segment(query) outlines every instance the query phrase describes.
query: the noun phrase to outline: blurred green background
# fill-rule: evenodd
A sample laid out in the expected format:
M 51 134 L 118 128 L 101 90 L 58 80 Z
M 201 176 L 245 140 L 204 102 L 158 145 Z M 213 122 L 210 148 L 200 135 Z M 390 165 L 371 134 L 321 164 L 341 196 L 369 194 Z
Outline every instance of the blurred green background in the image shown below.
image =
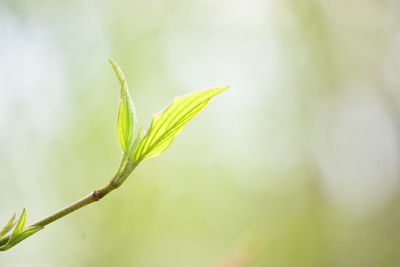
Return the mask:
M 74 266 L 199 267 L 290 266 L 319 267 L 323 266 L 380 267 L 400 266 L 400 172 L 399 168 L 400 104 L 400 1 L 247 0 L 49 1 L 0 0 L 0 221 L 5 223 L 11 214 L 27 207 L 28 223 L 32 223 L 108 182 L 119 162 L 120 153 L 115 134 L 119 87 L 113 72 L 106 60 L 109 56 L 117 61 L 126 74 L 142 125 L 147 126 L 152 115 L 167 106 L 175 96 L 199 89 L 230 84 L 233 88 L 212 100 L 204 112 L 191 122 L 162 156 L 143 162 L 122 187 L 102 200 L 54 223 L 9 251 L 0 254 L 0 266 Z

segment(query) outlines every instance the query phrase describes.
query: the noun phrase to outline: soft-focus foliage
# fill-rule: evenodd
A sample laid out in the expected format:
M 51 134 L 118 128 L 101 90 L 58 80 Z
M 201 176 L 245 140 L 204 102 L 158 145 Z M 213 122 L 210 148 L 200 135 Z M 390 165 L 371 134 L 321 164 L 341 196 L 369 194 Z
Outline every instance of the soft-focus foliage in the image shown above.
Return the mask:
M 238 0 L 68 1 L 2 0 L 0 4 L 0 59 L 0 222 L 5 223 L 13 212 L 24 207 L 29 211 L 28 225 L 109 181 L 119 160 L 120 151 L 115 140 L 115 113 L 118 108 L 116 83 L 105 60 L 110 57 L 116 60 L 127 76 L 139 117 L 147 120 L 175 97 L 195 89 L 227 84 L 234 88 L 197 118 L 161 157 L 143 162 L 122 188 L 98 203 L 52 224 L 0 256 L 0 266 L 37 267 L 69 266 L 202 267 L 206 266 L 303 267 L 339 266 L 364 267 L 400 266 L 399 162 L 400 110 L 400 26 L 398 1 Z

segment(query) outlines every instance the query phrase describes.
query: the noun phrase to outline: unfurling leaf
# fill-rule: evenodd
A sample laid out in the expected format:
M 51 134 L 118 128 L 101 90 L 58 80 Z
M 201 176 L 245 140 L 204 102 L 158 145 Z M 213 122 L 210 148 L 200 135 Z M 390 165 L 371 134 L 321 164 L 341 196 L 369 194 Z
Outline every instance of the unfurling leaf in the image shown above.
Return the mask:
M 125 77 L 123 73 L 118 66 L 113 60 L 109 59 L 109 61 L 114 70 L 119 81 L 121 87 L 120 92 L 120 103 L 117 122 L 117 138 L 120 145 L 124 153 L 128 153 L 132 147 L 135 137 L 136 119 L 137 121 L 136 115 L 135 108 L 130 96 L 127 83 Z
M 1 238 L 5 235 L 12 229 L 16 222 L 14 221 L 15 219 L 16 214 L 14 213 L 7 223 L 6 223 L 0 232 L 0 238 Z
M 162 112 L 158 114 L 154 115 L 149 129 L 147 133 L 133 151 L 133 157 L 136 162 L 152 157 L 157 156 L 168 148 L 172 142 L 176 134 L 178 134 L 190 119 L 191 119 L 202 110 L 213 96 L 229 88 L 229 86 L 224 87 L 215 88 L 196 91 L 187 95 L 175 98 L 171 105 Z

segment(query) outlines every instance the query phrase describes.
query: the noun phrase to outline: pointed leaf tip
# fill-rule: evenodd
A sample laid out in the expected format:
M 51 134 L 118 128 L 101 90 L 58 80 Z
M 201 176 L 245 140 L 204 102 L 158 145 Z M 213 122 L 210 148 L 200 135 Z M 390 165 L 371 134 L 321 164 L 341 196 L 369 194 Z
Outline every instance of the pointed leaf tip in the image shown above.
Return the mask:
M 108 60 L 112 67 L 116 75 L 118 80 L 119 80 L 120 84 L 122 84 L 122 81 L 126 80 L 125 79 L 125 77 L 123 73 L 120 68 L 115 61 L 110 58 Z

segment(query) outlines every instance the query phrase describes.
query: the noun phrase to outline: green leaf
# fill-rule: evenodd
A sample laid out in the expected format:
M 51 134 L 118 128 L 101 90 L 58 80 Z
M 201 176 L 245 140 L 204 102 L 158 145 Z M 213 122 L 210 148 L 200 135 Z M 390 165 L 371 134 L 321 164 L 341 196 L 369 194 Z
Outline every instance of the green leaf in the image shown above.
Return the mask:
M 117 138 L 120 145 L 124 153 L 128 153 L 132 147 L 135 137 L 136 128 L 137 120 L 136 115 L 135 108 L 130 96 L 128 86 L 125 77 L 123 73 L 115 62 L 110 58 L 109 61 L 114 70 L 121 87 L 120 92 L 120 103 L 118 115 L 117 126 Z
M 26 211 L 24 208 L 23 211 L 17 223 L 13 232 L 10 237 L 9 242 L 13 239 L 15 239 L 23 230 L 24 224 L 25 226 L 26 216 Z
M 10 247 L 14 246 L 25 239 L 39 231 L 45 227 L 39 226 L 31 226 L 26 228 L 13 240 L 13 241 Z
M 16 222 L 14 222 L 16 215 L 15 213 L 14 213 L 6 224 L 2 229 L 0 232 L 0 238 L 1 238 L 5 235 L 12 229 Z
M 171 105 L 161 113 L 154 115 L 149 129 L 147 133 L 133 151 L 133 156 L 135 162 L 152 157 L 157 156 L 168 148 L 172 142 L 176 134 L 180 132 L 190 119 L 191 119 L 202 110 L 213 96 L 229 88 L 229 86 L 221 87 L 196 91 L 187 95 L 175 98 Z

